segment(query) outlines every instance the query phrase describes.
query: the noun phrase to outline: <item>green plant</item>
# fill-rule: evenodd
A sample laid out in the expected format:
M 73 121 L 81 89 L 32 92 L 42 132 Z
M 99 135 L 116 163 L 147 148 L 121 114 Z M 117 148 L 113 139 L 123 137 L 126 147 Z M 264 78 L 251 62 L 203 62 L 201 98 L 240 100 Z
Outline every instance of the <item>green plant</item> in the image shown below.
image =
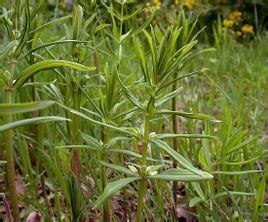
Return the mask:
M 197 41 L 193 40 L 175 52 L 174 48 L 181 31 L 179 28 L 170 29 L 163 33 L 157 28 L 152 30 L 151 36 L 147 31 L 143 31 L 150 47 L 151 53 L 152 69 L 146 64 L 145 55 L 141 47 L 139 38 L 135 38 L 135 44 L 139 57 L 143 78 L 139 85 L 145 93 L 145 101 L 140 101 L 121 80 L 120 73 L 117 74 L 120 84 L 129 101 L 133 106 L 134 111 L 140 113 L 143 117 L 143 122 L 140 128 L 135 128 L 134 133 L 126 130 L 127 134 L 135 137 L 142 142 L 142 156 L 140 165 L 135 166 L 139 169 L 132 168 L 133 172 L 121 166 L 109 164 L 113 169 L 115 169 L 134 176 L 129 178 L 125 178 L 112 183 L 107 186 L 101 196 L 94 205 L 94 209 L 98 207 L 110 196 L 131 182 L 139 179 L 137 220 L 142 221 L 143 198 L 147 187 L 147 179 L 193 181 L 211 179 L 212 176 L 195 168 L 185 159 L 175 151 L 166 143 L 159 139 L 174 137 L 197 137 L 214 138 L 207 135 L 191 134 L 169 134 L 167 135 L 155 134 L 151 132 L 151 122 L 155 115 L 174 114 L 185 117 L 213 121 L 217 121 L 212 118 L 203 114 L 188 113 L 176 111 L 164 110 L 160 108 L 164 103 L 181 93 L 181 89 L 177 89 L 166 95 L 163 91 L 168 86 L 182 78 L 190 75 L 180 76 L 174 80 L 170 79 L 174 71 L 180 62 L 188 57 L 190 51 Z M 165 167 L 163 166 L 147 166 L 147 157 L 149 144 L 150 142 L 166 152 L 180 164 L 186 170 L 174 168 L 158 173 L 158 169 Z M 124 132 L 125 130 L 120 128 L 109 126 L 113 129 Z
M 28 67 L 17 77 L 15 75 L 17 61 L 21 55 L 22 51 L 30 37 L 31 26 L 31 22 L 33 22 L 34 17 L 37 12 L 39 6 L 38 3 L 31 14 L 29 10 L 29 1 L 21 2 L 22 1 L 17 1 L 12 4 L 13 11 L 8 12 L 3 8 L 5 13 L 1 18 L 8 33 L 8 37 L 10 42 L 3 50 L 2 58 L 8 57 L 9 69 L 2 73 L 2 79 L 5 90 L 5 103 L 2 108 L 8 109 L 9 107 L 12 111 L 13 105 L 13 90 L 19 89 L 21 85 L 35 74 L 43 70 L 65 66 L 83 70 L 89 70 L 89 68 L 75 63 L 61 60 L 50 60 L 36 63 Z M 13 214 L 15 221 L 20 221 L 15 185 L 15 170 L 13 144 L 13 128 L 23 125 L 33 123 L 59 120 L 63 120 L 62 118 L 46 117 L 37 117 L 20 121 L 14 122 L 13 121 L 13 111 L 4 112 L 5 116 L 6 124 L 1 126 L 1 131 L 8 131 L 5 133 L 6 147 L 6 152 L 9 188 L 11 199 Z M 33 104 L 14 104 L 14 108 L 18 110 L 17 112 L 31 111 L 40 109 L 37 102 L 37 105 Z M 22 9 L 25 14 L 24 21 L 20 21 L 20 14 Z M 39 104 L 41 108 L 46 105 Z M 16 33 L 21 29 L 22 33 Z

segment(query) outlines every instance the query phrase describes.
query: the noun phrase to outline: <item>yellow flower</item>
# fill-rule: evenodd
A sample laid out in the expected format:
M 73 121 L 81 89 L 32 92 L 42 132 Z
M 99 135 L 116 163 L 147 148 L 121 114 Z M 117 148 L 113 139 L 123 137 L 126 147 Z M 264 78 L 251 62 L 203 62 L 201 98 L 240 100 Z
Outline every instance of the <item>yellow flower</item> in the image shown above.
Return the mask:
M 233 20 L 225 19 L 224 18 L 223 25 L 226 27 L 232 27 L 234 25 L 234 21 Z
M 237 25 L 241 22 L 242 18 L 242 12 L 238 11 L 233 11 L 233 12 L 229 14 L 228 19 L 228 20 L 232 20 L 234 23 L 235 24 Z
M 230 19 L 233 20 L 239 20 L 241 18 L 242 14 L 241 12 L 236 10 L 237 11 L 232 12 L 229 16 Z
M 235 31 L 237 32 L 235 33 L 237 36 L 241 36 L 243 34 L 239 31 Z
M 252 25 L 246 24 L 241 28 L 241 29 L 243 33 L 248 34 L 252 34 L 254 32 L 253 27 Z
M 150 7 L 151 6 L 150 2 L 147 2 L 146 5 L 146 7 Z
M 180 2 L 180 0 L 175 0 L 175 4 L 179 4 Z
M 194 4 L 195 4 L 195 0 L 186 0 L 184 4 L 186 6 L 190 9 L 192 9 Z

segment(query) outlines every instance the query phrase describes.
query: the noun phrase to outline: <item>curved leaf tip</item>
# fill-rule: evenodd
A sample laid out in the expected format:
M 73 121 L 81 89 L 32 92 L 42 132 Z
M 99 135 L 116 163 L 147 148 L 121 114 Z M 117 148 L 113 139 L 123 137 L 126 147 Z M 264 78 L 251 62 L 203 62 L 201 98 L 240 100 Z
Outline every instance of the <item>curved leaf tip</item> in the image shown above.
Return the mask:
M 88 67 L 84 65 L 77 63 L 65 60 L 58 60 L 50 59 L 52 60 L 47 60 L 38 62 L 26 68 L 21 74 L 18 79 L 14 82 L 13 87 L 15 89 L 19 88 L 20 87 L 30 78 L 37 73 L 41 71 L 46 70 L 63 67 L 67 67 L 75 69 L 81 71 L 90 71 L 95 70 L 95 67 Z

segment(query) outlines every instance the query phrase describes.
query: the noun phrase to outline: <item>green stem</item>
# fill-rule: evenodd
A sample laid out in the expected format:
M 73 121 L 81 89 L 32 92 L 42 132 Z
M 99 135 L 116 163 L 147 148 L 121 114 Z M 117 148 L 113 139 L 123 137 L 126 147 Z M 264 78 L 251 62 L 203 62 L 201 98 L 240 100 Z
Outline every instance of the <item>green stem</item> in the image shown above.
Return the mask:
M 179 117 L 175 115 L 172 116 L 173 132 L 174 134 L 178 134 L 179 132 Z M 173 198 L 175 206 L 177 206 L 177 199 L 178 183 L 179 182 L 175 181 L 173 183 Z M 173 139 L 173 148 L 177 153 L 179 146 L 178 140 L 175 136 Z M 176 111 L 177 107 L 177 99 L 175 96 L 172 100 L 172 111 Z M 172 87 L 172 91 L 175 91 L 177 88 L 177 83 L 175 82 Z M 173 163 L 173 167 L 175 168 L 177 167 L 177 163 L 174 159 Z M 176 75 L 174 75 L 174 78 L 176 78 Z
M 141 170 L 141 176 L 145 177 L 141 180 L 140 181 L 138 193 L 138 203 L 137 216 L 137 220 L 138 222 L 142 222 L 142 216 L 143 202 L 143 198 L 145 194 L 147 186 L 147 179 L 145 178 L 146 174 L 147 155 L 147 149 L 149 141 L 150 125 L 150 115 L 146 114 L 145 115 L 145 121 L 144 134 L 142 144 L 142 151 Z
M 8 186 L 10 197 L 11 205 L 13 213 L 13 217 L 15 222 L 19 222 L 20 220 L 20 216 L 16 191 L 15 180 L 15 166 L 14 159 L 13 138 L 13 130 L 9 130 L 5 133 L 6 149 L 7 170 L 8 182 Z M 7 86 L 5 92 L 5 102 L 8 103 L 13 103 L 12 90 L 11 86 Z M 12 79 L 14 70 L 14 66 L 15 62 L 11 61 L 10 68 L 10 79 Z M 6 118 L 6 123 L 11 123 L 13 120 L 13 116 L 11 115 L 7 115 Z
M 42 164 L 42 152 L 40 152 L 40 150 L 44 151 L 44 126 L 41 125 L 43 124 L 38 124 L 34 126 L 34 131 L 33 133 L 37 142 L 37 146 L 39 150 L 37 153 L 37 157 L 36 163 L 37 161 L 36 167 L 37 165 L 37 169 L 41 174 L 44 167 Z M 41 185 L 42 193 L 44 200 L 47 212 L 49 213 L 49 201 L 47 196 L 46 189 L 45 181 L 46 179 L 44 174 L 42 174 L 41 177 Z M 33 102 L 36 101 L 37 94 L 36 89 L 36 88 L 33 84 L 31 94 L 32 92 L 32 100 Z M 40 117 L 41 115 L 41 111 L 38 110 L 33 112 L 34 117 Z M 33 54 L 31 52 L 30 57 L 30 65 L 31 65 L 35 63 Z M 31 79 L 31 83 L 35 83 L 35 77 L 34 75 Z M 32 42 L 31 49 L 29 46 L 29 50 L 30 50 L 35 47 L 34 46 Z M 38 197 L 38 192 L 39 190 L 37 185 L 37 187 L 36 193 Z
M 105 127 L 106 128 L 103 128 L 102 136 L 102 140 L 104 145 L 103 144 L 104 150 L 105 151 L 101 153 L 101 160 L 105 162 L 107 158 L 106 153 L 106 147 L 107 143 L 109 140 L 109 129 Z M 108 200 L 104 203 L 103 208 L 103 221 L 106 222 L 110 222 L 111 220 L 111 214 L 109 200 Z M 102 193 L 107 185 L 106 171 L 106 167 L 102 165 L 101 167 L 101 171 L 102 189 Z
M 71 165 L 73 173 L 74 173 L 78 181 L 79 185 L 81 184 L 81 176 L 80 167 L 79 152 L 77 148 L 75 148 L 73 153 Z M 73 115 L 72 120 L 73 124 L 72 133 L 73 139 L 73 143 L 77 145 L 80 144 L 79 125 L 79 118 L 77 115 Z M 79 110 L 78 91 L 77 86 L 73 91 L 73 109 L 78 110 Z
M 80 188 L 81 184 L 81 172 L 79 156 L 79 152 L 78 148 L 74 148 L 73 154 L 71 162 L 71 168 L 74 174 L 75 175 L 79 185 Z M 72 127 L 71 131 L 72 133 L 73 143 L 74 145 L 78 145 L 80 144 L 79 123 L 80 119 L 78 115 L 73 114 L 72 117 Z M 74 81 L 72 81 L 71 87 L 73 87 L 72 92 L 72 107 L 73 109 L 78 111 L 80 110 L 79 97 L 79 86 L 78 88 L 79 83 L 78 84 Z M 79 54 L 80 54 L 79 50 L 76 46 L 76 44 L 73 44 L 72 50 L 72 54 L 73 60 L 74 61 L 79 63 Z M 74 76 L 75 80 L 79 82 L 79 74 L 77 71 L 74 71 Z
M 11 204 L 13 212 L 14 221 L 20 221 L 20 217 L 18 205 L 15 183 L 15 167 L 14 158 L 13 139 L 13 130 L 8 130 L 6 133 L 6 153 L 7 165 L 8 179 L 8 183 L 10 196 Z M 12 103 L 12 92 L 10 91 L 6 91 L 6 103 Z M 7 123 L 11 123 L 13 119 L 11 115 L 7 115 L 6 120 Z
M 143 199 L 147 186 L 147 179 L 144 179 L 140 180 L 139 186 L 138 197 L 138 201 L 137 218 L 137 222 L 141 222 L 143 221 L 142 216 L 143 203 Z
M 99 75 L 100 68 L 99 65 L 100 64 L 99 59 L 100 61 L 99 55 L 97 50 L 95 49 L 93 55 L 94 63 L 96 68 L 95 72 L 96 70 L 97 78 L 97 86 L 100 86 L 101 84 L 101 79 Z M 92 47 L 95 48 L 95 42 L 94 38 L 92 42 Z

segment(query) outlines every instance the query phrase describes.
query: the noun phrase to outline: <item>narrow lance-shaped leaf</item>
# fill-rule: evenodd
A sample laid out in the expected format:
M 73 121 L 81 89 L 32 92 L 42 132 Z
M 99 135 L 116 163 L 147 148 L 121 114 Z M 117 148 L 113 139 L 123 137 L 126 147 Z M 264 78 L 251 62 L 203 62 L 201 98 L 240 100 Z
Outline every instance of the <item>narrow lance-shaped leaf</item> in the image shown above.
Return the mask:
M 77 149 L 88 149 L 96 151 L 98 151 L 102 152 L 103 151 L 98 148 L 98 147 L 87 145 L 67 145 L 63 146 L 59 146 L 53 147 L 51 148 L 58 149 L 64 149 L 68 148 L 73 149 L 79 148 Z
M 44 0 L 37 0 L 37 2 L 34 7 L 35 8 L 33 8 L 30 10 L 31 14 L 30 19 L 33 20 L 34 20 L 35 17 L 39 10 L 42 6 L 44 2 Z
M 108 149 L 118 142 L 121 142 L 125 140 L 126 141 L 128 141 L 132 139 L 129 137 L 125 137 L 119 136 L 121 137 L 115 137 L 111 138 L 109 142 L 107 144 L 107 149 Z
M 70 120 L 62 117 L 51 116 L 47 116 L 49 117 L 37 117 L 28 119 L 20 120 L 11 123 L 5 124 L 0 126 L 0 133 L 1 133 L 8 130 L 16 128 L 22 126 L 32 124 L 48 122 L 57 121 L 68 121 Z
M 199 51 L 194 53 L 193 55 L 192 53 L 188 59 L 188 63 L 197 57 L 206 53 L 209 53 L 217 51 L 215 48 L 205 48 L 207 49 L 203 49 Z
M 84 94 L 88 100 L 89 102 L 94 108 L 97 112 L 97 115 L 102 118 L 103 118 L 103 115 L 101 111 L 98 106 L 94 103 L 92 99 L 88 94 L 84 88 L 78 83 L 80 89 L 83 94 L 84 92 Z M 89 112 L 89 110 L 82 107 L 81 109 L 85 109 L 84 110 L 93 114 L 94 112 L 90 110 Z
M 83 113 L 82 113 L 78 111 L 65 106 L 62 104 L 58 103 L 58 105 L 59 105 L 66 110 L 68 110 L 70 112 L 83 118 L 86 119 L 91 122 L 102 126 L 108 127 L 122 133 L 125 133 L 132 136 L 136 137 L 138 136 L 134 133 L 122 127 L 119 127 L 102 122 L 97 121 L 91 118 Z
M 82 71 L 90 71 L 95 69 L 95 67 L 88 67 L 77 63 L 64 60 L 46 60 L 44 61 L 38 62 L 28 67 L 23 71 L 19 77 L 15 82 L 13 85 L 14 90 L 15 89 L 20 87 L 30 78 L 35 74 L 40 71 L 45 70 L 62 67 L 68 67 Z
M 220 150 L 221 156 L 223 156 L 227 153 L 235 146 L 238 144 L 239 146 L 241 143 L 241 142 L 243 139 L 248 133 L 248 129 L 247 129 L 245 130 L 244 130 L 236 132 L 228 137 L 228 138 L 225 139 L 222 145 Z
M 240 192 L 234 191 L 229 191 L 229 193 L 233 194 L 231 195 L 246 196 L 255 196 L 255 194 L 253 193 Z M 211 198 L 210 199 L 210 200 L 214 200 L 221 197 L 227 196 L 229 194 L 226 192 L 222 192 L 220 193 L 219 193 L 215 195 Z
M 154 138 L 155 139 L 150 139 L 150 141 L 170 155 L 173 158 L 183 167 L 187 169 L 193 173 L 203 177 L 204 180 L 204 178 L 209 179 L 213 178 L 213 176 L 206 172 L 204 172 L 196 168 L 182 156 L 174 150 L 165 142 L 161 140 Z
M 9 53 L 10 51 L 18 45 L 18 42 L 17 41 L 13 41 L 9 43 L 4 47 L 0 50 L 0 60 L 4 59 Z
M 154 44 L 152 36 L 145 30 L 143 30 L 145 37 L 146 37 L 149 44 L 151 50 L 152 58 L 153 73 L 155 73 L 152 75 L 155 76 L 156 72 L 157 66 L 157 57 L 156 53 L 157 55 L 156 45 Z M 154 76 L 154 81 L 157 79 Z M 153 33 L 153 30 L 152 31 Z
M 231 162 L 229 161 L 215 162 L 214 165 L 221 165 L 219 164 L 225 165 L 229 165 L 233 166 L 238 165 L 244 165 L 250 163 L 259 159 L 260 157 L 261 156 L 256 156 L 256 157 L 246 160 L 237 161 Z
M 0 69 L 0 87 L 3 86 L 9 85 L 8 84 L 8 77 L 7 77 L 5 72 L 3 71 L 5 70 Z
M 150 84 L 151 84 L 148 72 L 148 68 L 147 67 L 145 54 L 142 49 L 141 47 L 141 43 L 139 39 L 137 38 L 136 37 L 134 44 L 136 50 L 139 57 L 140 63 L 144 78 L 144 81 L 149 83 Z
M 182 87 L 178 88 L 178 89 L 171 92 L 159 98 L 158 99 L 159 95 L 156 99 L 157 102 L 155 104 L 156 107 L 160 107 L 161 105 L 175 97 L 182 91 L 183 87 Z
M 154 179 L 159 179 L 163 180 L 176 181 L 191 182 L 200 181 L 210 179 L 213 177 L 208 174 L 207 176 L 195 174 L 188 170 L 181 169 L 175 168 L 171 168 L 166 171 L 162 172 L 162 173 L 150 176 L 149 177 L 149 178 Z
M 128 20 L 132 18 L 136 15 L 140 13 L 143 9 L 143 7 L 138 8 L 136 11 L 132 12 L 134 13 L 128 14 L 123 16 L 122 21 Z
M 93 14 L 86 20 L 83 28 L 83 32 L 86 32 L 86 30 L 88 27 L 93 21 L 97 14 L 98 13 L 95 13 Z
M 150 16 L 138 29 L 133 31 L 129 37 L 131 36 L 135 36 L 140 32 L 144 30 L 145 30 L 145 29 L 150 23 L 154 17 L 156 13 L 157 9 L 155 7 L 152 12 L 151 11 Z
M 16 58 L 20 55 L 29 37 L 30 26 L 31 24 L 30 17 L 29 0 L 25 0 L 25 8 L 24 6 L 25 20 L 24 25 L 22 29 L 22 32 L 19 38 L 19 43 L 15 50 L 14 55 Z
M 206 201 L 206 197 L 201 187 L 200 183 L 194 182 L 191 183 L 191 184 L 193 187 L 195 191 L 198 195 L 203 201 Z
M 121 173 L 128 174 L 134 176 L 140 176 L 136 173 L 135 173 L 129 169 L 121 166 L 109 163 L 102 161 L 98 161 L 100 164 L 112 169 L 113 169 Z
M 114 14 L 115 16 L 114 11 L 112 3 L 109 9 L 109 12 L 111 16 L 112 24 L 112 28 L 113 34 L 117 41 L 118 40 L 119 42 L 120 37 L 119 30 L 117 28 L 116 19 L 115 21 Z
M 207 120 L 205 121 L 218 122 L 216 123 L 222 122 L 209 116 L 204 114 L 196 113 L 191 113 L 179 111 L 174 111 L 163 109 L 158 111 L 155 113 L 160 114 L 177 115 L 183 117 L 192 119 Z
M 211 139 L 216 140 L 217 138 L 218 137 L 209 135 L 201 134 L 160 134 L 158 135 L 158 134 L 153 137 L 160 139 L 167 138 L 198 138 Z
M 200 197 L 196 196 L 195 197 L 191 199 L 189 203 L 189 207 L 191 207 L 191 208 L 196 206 L 197 205 L 201 202 L 202 202 L 202 199 Z
M 20 59 L 18 60 L 21 60 L 28 56 L 30 54 L 41 49 L 45 48 L 45 50 L 49 50 L 46 48 L 49 46 L 54 46 L 64 44 L 70 43 L 77 44 L 86 44 L 91 42 L 89 41 L 82 41 L 70 39 L 66 40 L 62 39 L 52 42 L 46 43 L 41 42 L 41 40 L 38 40 L 43 44 L 41 45 L 40 45 L 35 48 L 33 48 L 26 52 L 18 58 Z M 89 46 L 87 46 L 90 48 L 93 48 Z
M 35 34 L 33 33 L 39 32 L 45 29 L 51 25 L 62 22 L 65 20 L 72 18 L 72 15 L 67 15 L 69 16 L 65 16 L 60 18 L 54 19 L 40 26 L 34 30 L 29 33 L 31 34 Z
M 15 114 L 19 113 L 30 112 L 42 109 L 54 104 L 54 102 L 52 101 L 38 101 L 38 102 L 20 103 L 10 104 L 6 104 L 4 103 L 0 104 L 0 115 L 4 115 Z
M 229 155 L 230 154 L 236 151 L 237 151 L 245 146 L 250 144 L 255 141 L 257 137 L 253 137 L 255 138 L 251 138 L 243 142 L 242 143 L 235 146 L 229 151 L 228 152 L 223 154 L 223 156 Z
M 164 76 L 165 78 L 165 73 L 164 75 L 162 74 L 166 72 L 166 70 L 168 70 L 173 66 L 174 60 L 173 61 L 172 59 L 170 63 L 170 57 L 171 59 L 174 49 L 175 51 L 175 46 L 178 38 L 182 29 L 183 28 L 179 28 L 179 29 L 172 30 L 171 32 L 168 32 L 168 35 L 166 39 L 167 43 L 163 43 L 168 45 L 166 49 L 159 68 L 159 74 L 161 74 L 161 78 L 162 80 Z M 175 69 L 175 66 L 174 67 Z
M 103 149 L 102 145 L 98 140 L 91 136 L 87 134 L 83 133 L 81 133 L 81 135 L 85 142 L 89 144 L 90 146 L 94 147 L 100 151 L 103 151 Z
M 110 26 L 110 24 L 101 24 L 99 25 L 95 28 L 93 33 L 90 35 L 94 35 L 99 32 L 105 28 Z
M 77 39 L 78 40 L 80 36 L 80 28 L 82 23 L 83 17 L 83 10 L 81 6 L 79 5 L 78 5 L 75 10 L 74 14 L 73 25 L 73 39 Z
M 183 48 L 179 50 L 170 58 L 169 62 L 170 66 L 168 67 L 167 72 L 168 73 L 176 67 L 179 63 L 180 62 L 186 57 L 184 56 L 188 57 L 191 53 L 190 52 L 193 47 L 197 44 L 197 41 L 192 41 L 194 42 L 191 42 L 187 45 L 183 47 Z M 179 56 L 178 57 L 176 56 L 180 53 L 178 52 L 181 52 Z M 175 58 L 175 62 L 174 60 Z
M 142 107 L 138 100 L 130 91 L 125 85 L 122 81 L 119 76 L 119 74 L 117 71 L 117 76 L 120 84 L 121 84 L 123 90 L 131 103 L 137 107 L 140 107 L 138 108 L 142 109 Z
M 250 174 L 254 173 L 253 174 L 257 173 L 261 173 L 263 171 L 261 170 L 248 170 L 244 171 L 214 171 L 210 173 L 215 174 L 230 175 L 243 175 Z
M 158 90 L 156 91 L 158 92 L 162 91 L 163 89 L 167 89 L 166 88 L 174 83 L 178 82 L 178 81 L 188 77 L 194 76 L 192 75 L 202 74 L 207 73 L 205 72 L 209 69 L 205 68 L 202 68 L 202 69 L 189 73 L 179 76 L 172 80 L 167 83 L 166 84 L 166 80 L 164 81 L 162 81 L 162 83 Z M 172 74 L 172 73 L 171 71 L 168 75 Z
M 141 179 L 138 177 L 128 177 L 130 178 L 125 178 L 109 183 L 105 188 L 102 194 L 101 195 L 94 204 L 93 207 L 95 209 L 99 208 L 107 199 L 116 193 L 120 191 L 123 187 L 136 180 Z
M 114 153 L 112 152 L 117 153 L 123 154 L 140 159 L 142 158 L 142 155 L 135 152 L 129 150 L 119 149 L 110 149 L 105 152 L 109 153 L 108 152 Z M 148 160 L 146 161 L 159 162 L 159 160 L 153 159 L 149 157 L 145 158 Z M 166 162 L 170 164 L 171 164 L 171 161 L 164 161 L 162 162 Z

